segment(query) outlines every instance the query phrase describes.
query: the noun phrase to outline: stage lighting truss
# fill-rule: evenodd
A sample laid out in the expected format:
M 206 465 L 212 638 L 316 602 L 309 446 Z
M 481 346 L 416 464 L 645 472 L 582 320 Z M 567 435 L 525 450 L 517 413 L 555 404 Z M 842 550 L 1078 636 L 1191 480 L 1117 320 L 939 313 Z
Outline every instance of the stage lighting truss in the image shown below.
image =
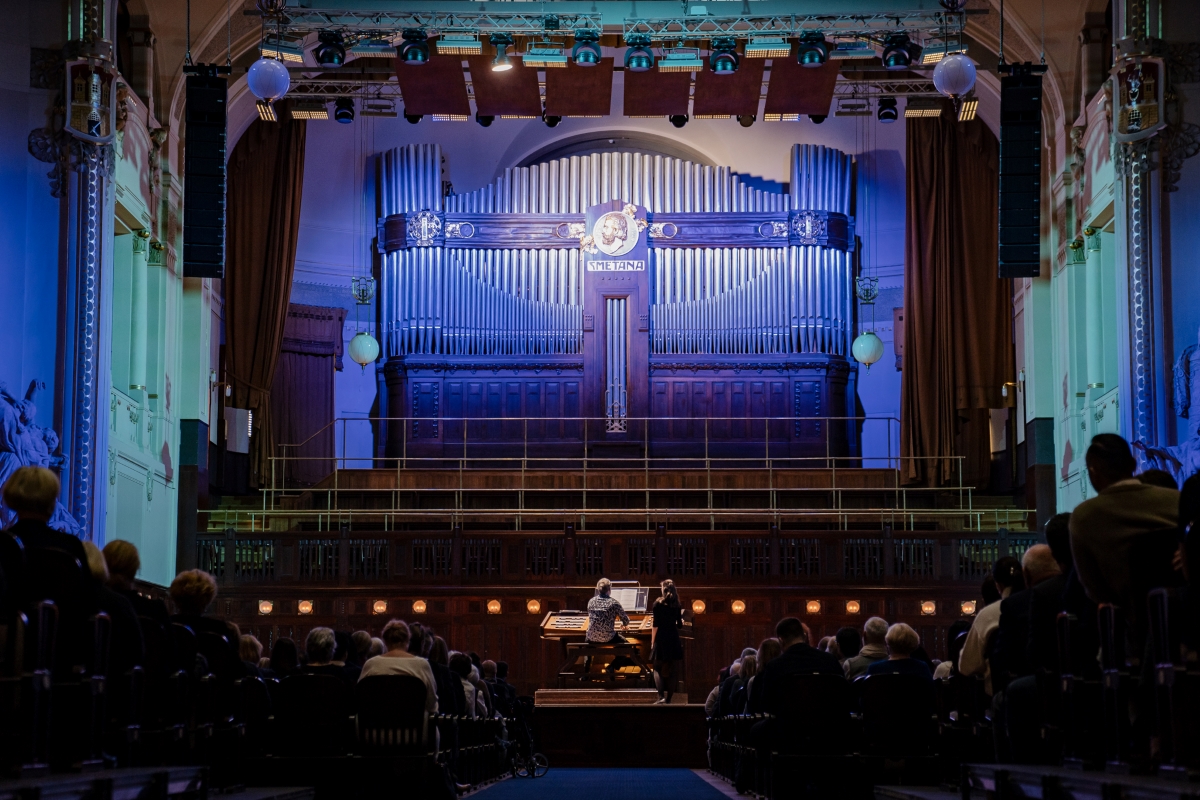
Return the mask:
M 704 68 L 704 62 L 700 55 L 699 48 L 678 46 L 680 47 L 665 48 L 658 62 L 658 70 L 662 72 L 693 72 Z
M 791 55 L 791 43 L 782 36 L 754 36 L 749 39 L 744 48 L 744 57 L 748 59 L 757 58 L 784 58 Z
M 438 54 L 453 55 L 480 55 L 482 51 L 482 42 L 477 34 L 469 33 L 457 33 L 452 32 L 443 34 L 434 42 Z
M 543 68 L 566 68 L 568 60 L 564 46 L 553 41 L 546 40 L 531 42 L 523 58 L 523 65 L 527 67 Z

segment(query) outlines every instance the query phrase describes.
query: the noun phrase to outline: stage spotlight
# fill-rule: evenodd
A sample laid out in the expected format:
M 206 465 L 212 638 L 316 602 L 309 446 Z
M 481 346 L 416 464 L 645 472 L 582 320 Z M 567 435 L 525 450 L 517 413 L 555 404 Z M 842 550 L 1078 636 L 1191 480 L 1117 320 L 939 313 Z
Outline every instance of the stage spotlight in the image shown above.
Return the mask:
M 701 614 L 705 613 L 706 609 L 706 605 L 705 601 L 697 599 L 693 601 L 691 607 L 694 614 Z
M 527 612 L 535 615 L 540 613 L 541 609 L 540 600 L 532 599 L 526 602 Z
M 487 602 L 486 610 L 489 615 L 497 615 L 501 613 L 501 602 L 495 598 Z
M 977 112 L 979 102 L 977 98 L 966 98 L 961 100 L 958 117 L 958 122 L 965 122 L 975 119 Z
M 335 100 L 334 120 L 343 124 L 349 124 L 353 122 L 355 115 L 354 103 L 352 98 L 345 97 Z
M 507 52 L 508 48 L 513 42 L 512 37 L 507 34 L 493 34 L 490 38 L 490 42 L 496 49 L 496 53 L 491 67 L 492 71 L 500 72 L 512 69 L 512 64 L 509 59 Z
M 827 115 L 823 114 L 818 115 L 809 115 L 810 121 L 815 124 L 821 124 L 827 119 Z
M 924 601 L 920 603 L 920 614 L 926 616 L 931 616 L 936 614 L 936 603 L 933 601 Z
M 550 128 L 556 127 L 562 122 L 562 117 L 558 115 L 548 115 L 543 111 L 542 118 L 545 125 Z
M 746 610 L 746 603 L 742 600 L 734 600 L 731 604 L 731 611 L 735 614 L 743 614 Z
M 387 613 L 388 605 L 387 600 L 375 600 L 372 605 L 372 612 L 378 615 Z
M 677 128 L 682 128 L 687 124 L 689 117 L 685 114 L 671 115 L 669 119 L 672 125 Z
M 822 604 L 820 600 L 810 600 L 806 602 L 806 612 L 809 614 L 820 614 L 822 609 Z
M 318 65 L 328 68 L 337 68 L 343 66 L 346 52 L 344 42 L 341 34 L 336 32 L 324 31 L 319 33 L 319 43 L 312 51 Z
M 744 115 L 738 115 L 737 120 L 741 126 L 747 128 L 753 125 L 756 120 L 756 115 L 752 114 L 746 114 Z
M 415 600 L 412 604 L 412 612 L 415 614 L 424 614 L 427 610 L 427 603 L 423 600 Z
M 489 127 L 495 120 L 495 115 L 482 115 L 476 112 L 475 119 L 478 124 L 483 127 Z
M 847 614 L 855 615 L 861 613 L 861 604 L 857 601 L 851 600 L 846 602 L 845 609 Z
M 406 112 L 403 115 L 405 120 L 411 124 L 415 124 L 419 123 L 422 119 L 424 115 L 414 114 L 410 114 Z
M 443 33 L 436 39 L 435 44 L 436 49 L 439 54 L 456 55 L 480 55 L 482 51 L 482 45 L 477 34 L 467 33 Z
M 585 67 L 595 66 L 600 62 L 602 54 L 599 42 L 599 33 L 594 30 L 580 30 L 575 33 L 575 43 L 572 53 L 572 58 L 578 66 Z
M 310 615 L 313 613 L 314 607 L 313 601 L 307 600 L 299 600 L 297 610 L 300 615 Z
M 973 615 L 976 613 L 977 605 L 975 600 L 971 600 L 961 602 L 960 607 L 961 612 L 965 615 Z
M 271 122 L 277 121 L 277 115 L 272 103 L 265 100 L 256 100 L 256 108 L 260 119 L 264 121 Z
M 896 98 L 892 97 L 879 98 L 877 112 L 877 120 L 882 123 L 891 123 L 897 121 L 899 115 Z
M 270 615 L 273 611 L 273 602 L 269 600 L 261 600 L 258 604 L 258 611 L 260 615 Z
M 813 31 L 804 34 L 800 39 L 797 55 L 798 62 L 801 66 L 812 68 L 821 66 L 828 60 L 830 49 L 829 43 L 824 39 L 824 34 L 818 31 Z
M 913 46 L 907 34 L 900 32 L 889 35 L 885 41 L 884 47 L 881 58 L 884 68 L 890 70 L 900 70 L 909 68 L 913 60 Z
M 427 63 L 429 59 L 429 49 L 426 31 L 419 29 L 405 29 L 402 35 L 404 40 L 398 50 L 399 59 L 405 65 L 422 65 Z
M 632 72 L 646 72 L 654 67 L 654 57 L 650 46 L 651 40 L 647 34 L 630 34 L 625 39 L 627 47 L 624 59 L 625 70 Z
M 711 71 L 718 75 L 731 75 L 737 71 L 739 64 L 739 57 L 736 51 L 737 41 L 732 38 L 721 38 L 713 40 L 709 59 Z

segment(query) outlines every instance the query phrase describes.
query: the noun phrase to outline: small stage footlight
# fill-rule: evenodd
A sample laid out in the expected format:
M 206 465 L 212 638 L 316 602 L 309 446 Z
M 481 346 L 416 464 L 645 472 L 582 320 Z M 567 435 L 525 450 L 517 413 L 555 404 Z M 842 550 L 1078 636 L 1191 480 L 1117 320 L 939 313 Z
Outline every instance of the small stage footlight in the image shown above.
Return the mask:
M 746 603 L 742 600 L 734 600 L 731 604 L 731 611 L 735 614 L 743 614 L 746 610 Z
M 415 600 L 412 604 L 412 612 L 415 614 L 424 614 L 427 610 L 427 603 L 423 600 Z
M 539 600 L 533 599 L 527 600 L 526 606 L 527 612 L 534 615 L 539 614 L 541 610 L 541 604 Z
M 258 612 L 262 615 L 268 615 L 272 613 L 274 606 L 272 601 L 268 600 L 261 600 L 258 604 Z
M 310 615 L 313 613 L 314 607 L 313 601 L 309 600 L 299 600 L 297 608 L 299 615 Z
M 857 601 L 851 600 L 846 602 L 845 609 L 847 614 L 855 615 L 861 613 L 861 604 Z
M 375 600 L 372 605 L 372 612 L 375 614 L 387 614 L 388 604 L 386 600 Z
M 892 97 L 879 98 L 877 112 L 877 118 L 880 123 L 891 123 L 897 121 L 899 115 L 896 98 Z
M 343 124 L 349 124 L 354 121 L 355 113 L 354 103 L 352 98 L 345 97 L 335 100 L 334 120 Z
M 976 613 L 977 606 L 976 601 L 973 600 L 961 601 L 960 608 L 962 614 L 970 616 Z
M 806 612 L 809 614 L 819 614 L 822 608 L 822 604 L 820 600 L 810 600 L 806 602 Z
M 929 616 L 936 614 L 936 603 L 933 601 L 924 601 L 920 603 L 920 612 L 922 615 Z
M 705 613 L 706 609 L 706 605 L 705 601 L 697 599 L 693 601 L 691 607 L 694 614 L 701 614 Z
M 494 615 L 500 614 L 502 609 L 501 601 L 494 599 L 487 601 L 487 614 Z
M 737 41 L 731 38 L 721 38 L 713 41 L 709 60 L 711 72 L 718 75 L 731 75 L 737 71 L 739 64 L 739 57 L 736 51 Z

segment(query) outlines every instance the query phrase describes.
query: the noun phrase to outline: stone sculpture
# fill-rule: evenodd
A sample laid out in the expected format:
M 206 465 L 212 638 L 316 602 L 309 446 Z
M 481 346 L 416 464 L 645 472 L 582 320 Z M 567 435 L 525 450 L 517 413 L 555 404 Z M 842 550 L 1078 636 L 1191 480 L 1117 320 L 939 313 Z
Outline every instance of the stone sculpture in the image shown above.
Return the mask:
M 64 465 L 64 457 L 54 454 L 59 445 L 59 435 L 51 429 L 36 424 L 37 407 L 34 402 L 37 392 L 45 388 L 44 382 L 35 379 L 31 381 L 23 399 L 18 399 L 9 394 L 6 383 L 0 382 L 0 487 L 21 466 L 36 466 L 60 471 Z M 79 525 L 62 504 L 57 501 L 55 511 L 49 523 L 52 528 L 75 535 L 79 534 Z M 15 514 L 0 501 L 0 522 L 5 528 L 15 522 Z

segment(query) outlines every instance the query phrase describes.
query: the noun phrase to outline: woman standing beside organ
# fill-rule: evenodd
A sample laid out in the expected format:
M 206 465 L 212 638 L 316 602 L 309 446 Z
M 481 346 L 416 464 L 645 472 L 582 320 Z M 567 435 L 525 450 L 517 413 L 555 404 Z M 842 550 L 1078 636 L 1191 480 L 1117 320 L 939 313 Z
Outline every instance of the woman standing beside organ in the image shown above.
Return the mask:
M 669 578 L 661 583 L 662 596 L 656 600 L 652 609 L 653 623 L 651 642 L 651 657 L 653 664 L 655 682 L 659 697 L 655 704 L 669 704 L 678 684 L 678 676 L 683 656 L 682 646 L 679 632 L 683 624 L 681 605 L 675 585 Z

